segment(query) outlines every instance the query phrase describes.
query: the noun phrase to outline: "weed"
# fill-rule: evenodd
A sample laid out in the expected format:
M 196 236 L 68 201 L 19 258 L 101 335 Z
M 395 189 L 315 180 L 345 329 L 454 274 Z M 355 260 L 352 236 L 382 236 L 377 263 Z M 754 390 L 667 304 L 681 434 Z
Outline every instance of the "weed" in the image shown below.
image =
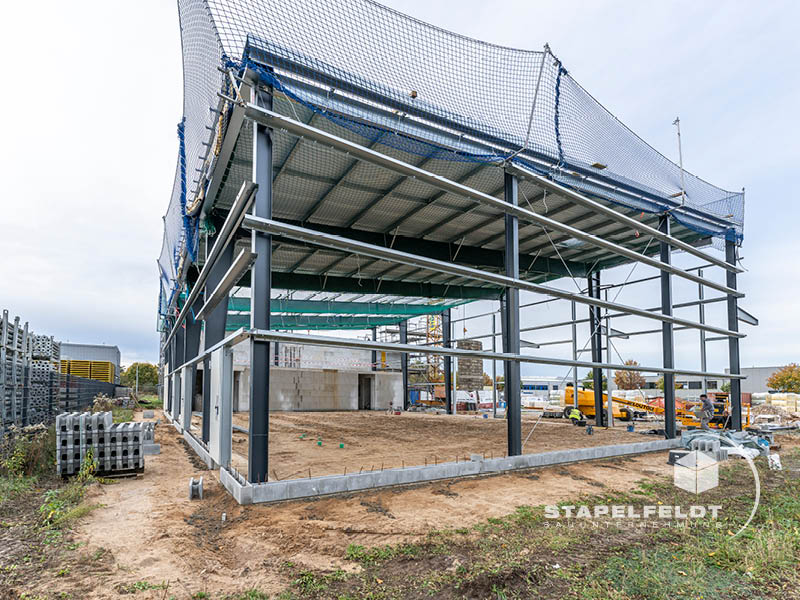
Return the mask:
M 120 585 L 118 588 L 119 593 L 124 594 L 131 594 L 143 591 L 159 589 L 167 589 L 167 584 L 163 582 L 159 584 L 155 584 L 145 581 L 137 581 L 127 585 Z

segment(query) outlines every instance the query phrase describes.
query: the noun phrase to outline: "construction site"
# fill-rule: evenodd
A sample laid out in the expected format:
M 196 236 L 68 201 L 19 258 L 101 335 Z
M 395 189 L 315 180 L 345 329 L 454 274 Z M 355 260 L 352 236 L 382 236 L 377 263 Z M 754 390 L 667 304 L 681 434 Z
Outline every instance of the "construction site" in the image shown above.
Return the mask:
M 118 347 L 60 343 L 2 315 L 0 476 L 0 536 L 0 598 L 169 598 L 249 600 L 272 598 L 799 598 L 800 406 L 793 388 L 743 392 L 742 350 L 763 316 L 748 312 L 743 260 L 745 193 L 710 184 L 684 167 L 680 118 L 675 119 L 676 161 L 656 150 L 595 99 L 543 39 L 519 50 L 450 32 L 372 1 L 178 0 L 184 105 L 177 129 L 177 159 L 158 258 L 158 394 L 150 398 L 122 380 Z M 45 480 L 44 505 L 30 498 Z M 54 452 L 48 472 L 34 465 Z

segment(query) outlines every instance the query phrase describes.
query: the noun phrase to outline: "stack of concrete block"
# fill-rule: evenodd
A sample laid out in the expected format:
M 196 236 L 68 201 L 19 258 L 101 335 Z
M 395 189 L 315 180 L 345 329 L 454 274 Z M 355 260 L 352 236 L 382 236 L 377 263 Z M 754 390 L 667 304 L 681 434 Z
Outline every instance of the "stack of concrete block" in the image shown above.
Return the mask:
M 456 386 L 458 390 L 474 391 L 483 389 L 483 360 L 480 358 L 464 358 L 458 357 Z M 457 340 L 456 345 L 458 349 L 462 349 L 476 351 L 482 351 L 482 343 L 477 340 Z
M 719 440 L 709 439 L 695 439 L 690 442 L 690 449 L 703 452 L 715 459 L 718 463 L 728 459 L 728 448 L 722 447 Z
M 98 413 L 64 413 L 56 417 L 57 470 L 61 476 L 74 474 L 79 471 L 90 449 L 97 466 L 96 472 L 102 474 L 141 471 L 144 467 L 145 423 L 135 422 L 113 424 L 112 412 Z

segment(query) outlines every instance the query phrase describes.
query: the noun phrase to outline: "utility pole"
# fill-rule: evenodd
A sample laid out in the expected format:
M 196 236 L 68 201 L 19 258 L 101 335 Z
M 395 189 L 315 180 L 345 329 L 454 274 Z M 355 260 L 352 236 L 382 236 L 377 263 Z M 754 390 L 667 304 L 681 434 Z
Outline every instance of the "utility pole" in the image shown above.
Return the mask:
M 135 392 L 138 397 L 139 387 L 139 364 L 137 361 L 136 366 L 136 371 Z

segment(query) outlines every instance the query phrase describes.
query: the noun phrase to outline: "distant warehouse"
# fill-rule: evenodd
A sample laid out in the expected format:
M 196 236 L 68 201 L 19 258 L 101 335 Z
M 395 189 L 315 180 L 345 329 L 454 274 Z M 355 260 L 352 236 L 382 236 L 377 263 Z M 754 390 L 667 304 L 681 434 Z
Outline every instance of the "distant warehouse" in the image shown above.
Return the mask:
M 113 383 L 119 383 L 121 355 L 118 347 L 114 346 L 95 344 L 82 344 L 62 342 L 61 347 L 61 361 L 82 361 L 105 362 L 111 363 L 114 371 L 111 378 Z

